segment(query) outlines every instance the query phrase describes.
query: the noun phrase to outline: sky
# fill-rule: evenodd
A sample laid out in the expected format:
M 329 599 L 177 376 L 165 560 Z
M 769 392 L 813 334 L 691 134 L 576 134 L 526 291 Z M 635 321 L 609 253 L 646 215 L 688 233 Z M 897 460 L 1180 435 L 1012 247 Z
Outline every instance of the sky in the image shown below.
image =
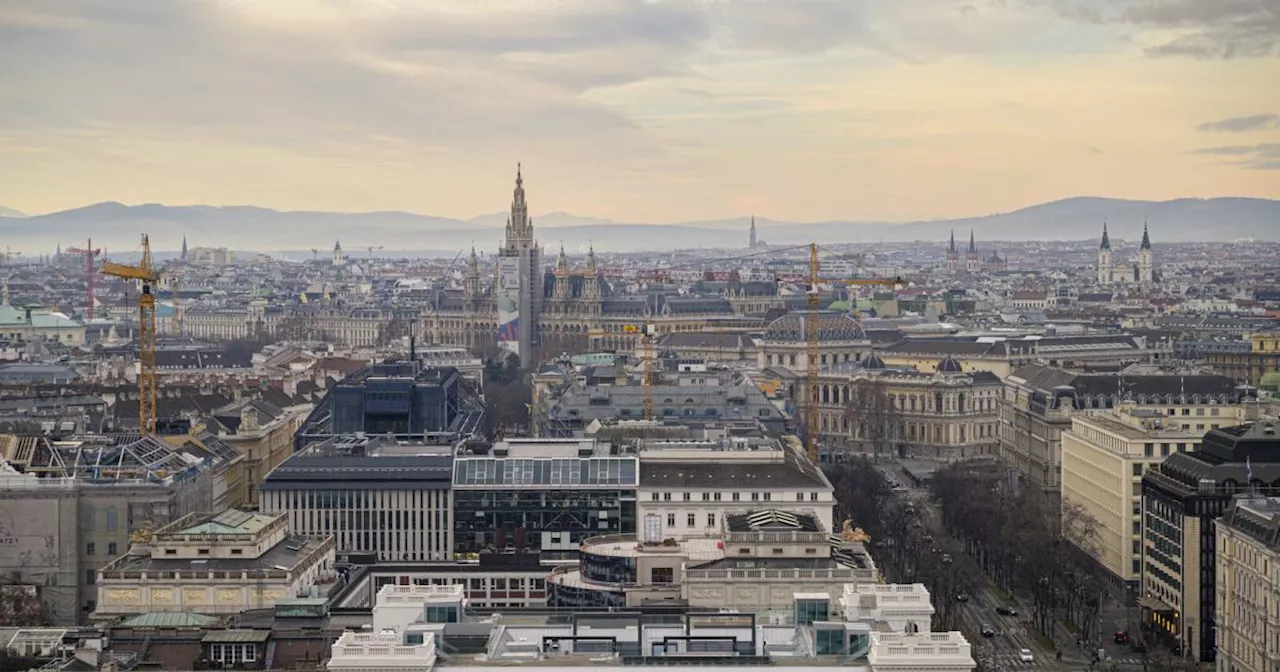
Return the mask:
M 517 162 L 522 162 L 532 213 L 567 212 L 628 222 L 692 221 L 750 214 L 791 221 L 927 219 L 979 215 L 1080 195 L 1160 200 L 1182 197 L 1245 196 L 1280 198 L 1280 1 L 1253 0 L 0 0 L 0 205 L 37 214 L 99 202 L 252 205 L 281 209 L 353 211 L 399 210 L 462 218 L 506 209 Z

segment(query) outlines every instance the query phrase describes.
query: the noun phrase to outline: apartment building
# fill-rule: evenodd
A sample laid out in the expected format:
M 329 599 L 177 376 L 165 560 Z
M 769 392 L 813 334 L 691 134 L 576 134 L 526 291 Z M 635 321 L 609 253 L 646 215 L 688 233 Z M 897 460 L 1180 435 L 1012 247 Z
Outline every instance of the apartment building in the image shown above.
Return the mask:
M 1280 564 L 1280 498 L 1247 493 L 1236 497 L 1215 526 L 1217 549 L 1217 602 L 1215 607 L 1218 639 L 1218 669 L 1233 672 L 1272 672 L 1280 668 Z
M 1061 497 L 1064 503 L 1077 505 L 1097 522 L 1097 535 L 1085 550 L 1102 566 L 1116 596 L 1131 604 L 1138 598 L 1142 570 L 1142 519 L 1141 478 L 1147 469 L 1161 462 L 1172 454 L 1198 450 L 1205 432 L 1183 418 L 1213 419 L 1211 424 L 1236 425 L 1243 421 L 1247 407 L 1238 405 L 1162 408 L 1142 407 L 1132 403 L 1123 403 L 1117 408 L 1090 414 L 1076 414 L 1071 417 L 1071 428 L 1062 433 Z M 1179 414 L 1181 410 L 1190 411 L 1186 416 Z

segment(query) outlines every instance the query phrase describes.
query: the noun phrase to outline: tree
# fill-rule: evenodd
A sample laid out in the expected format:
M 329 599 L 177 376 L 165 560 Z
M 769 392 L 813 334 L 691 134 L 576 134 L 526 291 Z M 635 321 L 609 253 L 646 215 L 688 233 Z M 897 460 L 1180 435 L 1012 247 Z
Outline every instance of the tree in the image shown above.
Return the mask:
M 876 461 L 882 455 L 894 455 L 895 441 L 901 439 L 901 415 L 895 405 L 893 396 L 888 393 L 884 382 L 875 377 L 855 379 L 850 385 L 849 398 L 845 406 L 844 416 L 847 420 L 854 447 L 859 452 L 870 452 Z
M 518 357 L 511 355 L 502 360 L 488 359 L 484 365 L 484 396 L 491 420 L 494 426 L 504 432 L 508 427 L 517 428 L 529 426 L 529 405 L 532 401 L 532 389 L 527 376 L 522 374 Z
M 286 341 L 329 341 L 329 334 L 318 325 L 313 317 L 298 315 L 293 315 L 282 319 L 278 322 L 276 330 L 276 339 Z
M 388 321 L 380 324 L 377 331 L 376 342 L 378 346 L 387 346 L 397 341 L 410 335 L 410 325 L 408 321 L 398 317 L 396 317 Z
M 17 583 L 0 585 L 0 627 L 39 627 L 49 624 L 46 610 L 40 599 L 37 586 Z

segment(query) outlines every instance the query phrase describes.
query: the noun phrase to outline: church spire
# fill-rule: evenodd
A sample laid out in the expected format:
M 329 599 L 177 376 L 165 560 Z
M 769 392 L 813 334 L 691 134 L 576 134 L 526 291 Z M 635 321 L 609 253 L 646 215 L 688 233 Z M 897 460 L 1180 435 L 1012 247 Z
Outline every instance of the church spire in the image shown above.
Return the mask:
M 1110 250 L 1111 246 L 1108 233 L 1107 223 L 1104 219 L 1104 227 L 1101 241 L 1100 250 Z
M 188 250 L 187 241 L 184 233 L 182 241 L 182 245 L 180 257 L 180 261 L 184 263 L 186 262 L 188 254 Z
M 754 215 L 752 215 L 751 219 L 749 237 L 749 249 L 755 249 L 757 246 L 757 233 Z
M 1141 244 L 1140 249 L 1145 250 L 1151 250 L 1151 245 L 1148 230 L 1147 223 L 1144 219 L 1144 225 L 1143 236 Z
M 594 277 L 596 274 L 596 261 L 593 244 L 589 244 L 589 251 L 587 259 L 587 270 L 589 274 Z
M 968 252 L 971 254 L 976 254 L 977 252 L 975 241 L 974 232 L 972 228 L 970 238 Z

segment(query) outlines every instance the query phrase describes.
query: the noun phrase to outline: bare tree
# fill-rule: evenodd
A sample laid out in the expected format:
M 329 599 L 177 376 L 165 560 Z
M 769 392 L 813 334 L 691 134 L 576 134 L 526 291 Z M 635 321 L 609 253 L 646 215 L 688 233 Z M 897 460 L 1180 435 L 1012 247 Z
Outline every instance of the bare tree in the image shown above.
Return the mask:
M 282 319 L 278 322 L 276 330 L 276 338 L 285 341 L 329 341 L 329 334 L 324 330 L 320 328 L 315 319 L 309 316 L 293 315 Z
M 873 377 L 857 379 L 850 384 L 849 398 L 845 406 L 844 415 L 848 422 L 854 448 L 860 452 L 870 453 L 877 462 L 881 455 L 893 455 L 898 441 L 902 424 L 901 415 L 883 381 Z
M 397 317 L 380 324 L 377 331 L 376 342 L 378 346 L 386 346 L 400 339 L 410 335 L 410 326 L 408 321 Z
M 0 627 L 36 627 L 48 625 L 48 616 L 41 600 L 36 586 L 18 583 L 11 583 L 0 586 Z

